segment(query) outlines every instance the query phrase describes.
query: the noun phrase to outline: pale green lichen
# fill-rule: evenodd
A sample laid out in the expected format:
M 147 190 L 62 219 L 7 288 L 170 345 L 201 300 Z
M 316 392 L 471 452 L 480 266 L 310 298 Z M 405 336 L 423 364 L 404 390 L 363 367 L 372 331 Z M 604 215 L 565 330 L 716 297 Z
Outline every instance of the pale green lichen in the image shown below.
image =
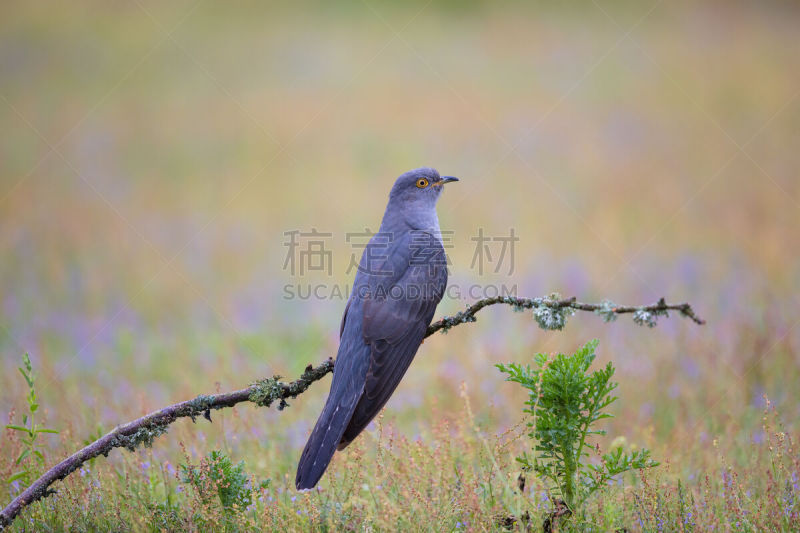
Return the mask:
M 514 312 L 522 312 L 523 310 L 531 308 L 533 306 L 533 302 L 529 299 L 522 299 L 514 297 L 508 296 L 502 297 L 502 302 L 506 304 L 511 305 Z
M 648 311 L 643 309 L 639 309 L 634 312 L 633 317 L 633 321 L 638 325 L 643 326 L 645 325 L 651 328 L 657 326 L 657 321 L 656 317 L 652 313 Z
M 561 330 L 565 327 L 568 317 L 574 315 L 575 311 L 572 307 L 557 305 L 561 298 L 558 293 L 553 293 L 547 298 L 533 298 L 533 315 L 540 328 L 547 330 Z
M 201 412 L 211 408 L 213 404 L 214 398 L 208 395 L 200 395 L 195 398 L 187 403 L 187 405 L 197 412 Z
M 279 399 L 280 403 L 277 409 L 281 410 L 288 405 L 283 398 L 284 384 L 279 381 L 282 376 L 276 376 L 256 381 L 251 385 L 253 389 L 249 396 L 249 400 L 259 406 L 264 407 L 269 407 L 275 401 Z
M 603 321 L 607 323 L 615 321 L 617 318 L 617 314 L 615 310 L 616 305 L 613 301 L 605 300 L 600 304 L 602 307 L 594 311 L 594 313 L 602 317 Z
M 656 305 L 662 307 L 660 310 L 659 308 L 651 309 L 641 308 L 634 312 L 633 319 L 636 324 L 642 326 L 646 325 L 651 328 L 656 326 L 657 324 L 658 317 L 668 317 L 669 315 L 667 310 L 663 308 L 667 305 L 664 299 L 662 297 Z
M 207 420 L 211 421 L 210 410 L 213 406 L 214 398 L 208 395 L 200 395 L 187 403 L 188 413 L 185 415 L 190 417 L 194 423 L 196 422 L 196 416 L 202 413 Z
M 568 316 L 574 315 L 574 309 L 563 307 L 551 307 L 547 305 L 541 305 L 533 309 L 533 315 L 540 328 L 547 330 L 562 330 L 566 325 Z
M 138 428 L 136 432 L 131 435 L 115 435 L 111 447 L 124 447 L 132 452 L 141 445 L 147 447 L 151 447 L 154 440 L 158 437 L 167 433 L 167 424 L 162 425 L 154 424 L 150 426 Z M 109 448 L 104 455 L 107 455 L 111 448 Z
M 451 316 L 444 317 L 442 320 L 443 325 L 440 330 L 441 332 L 445 334 L 453 327 L 459 324 L 466 323 L 476 322 L 477 320 L 475 316 L 465 311 L 461 311 L 455 315 Z

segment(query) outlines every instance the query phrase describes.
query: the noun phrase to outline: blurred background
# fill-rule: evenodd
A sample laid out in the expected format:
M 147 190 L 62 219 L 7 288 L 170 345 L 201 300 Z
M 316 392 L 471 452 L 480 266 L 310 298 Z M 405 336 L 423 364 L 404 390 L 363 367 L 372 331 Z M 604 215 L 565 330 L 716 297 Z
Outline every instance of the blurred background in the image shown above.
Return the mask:
M 0 411 L 5 414 L 24 406 L 24 382 L 16 372 L 22 353 L 31 353 L 47 423 L 62 430 L 63 453 L 94 431 L 198 394 L 235 388 L 276 373 L 293 378 L 307 365 L 335 355 L 344 299 L 332 290 L 352 283 L 351 257 L 361 255 L 354 234 L 377 229 L 393 179 L 406 170 L 427 164 L 462 179 L 444 193 L 438 208 L 442 229 L 450 233 L 451 285 L 462 289 L 441 303 L 437 316 L 456 311 L 474 299 L 465 288 L 506 287 L 525 297 L 557 292 L 586 301 L 612 300 L 627 304 L 690 301 L 708 324 L 701 327 L 674 315 L 653 329 L 636 326 L 628 317 L 608 325 L 592 314 L 576 315 L 562 332 L 542 332 L 528 315 L 497 307 L 481 312 L 478 323 L 429 339 L 386 409 L 386 418 L 408 437 L 427 434 L 433 404 L 441 417 L 460 417 L 459 386 L 466 383 L 480 427 L 493 435 L 519 422 L 522 395 L 491 366 L 498 361 L 529 361 L 533 353 L 572 349 L 597 336 L 601 361 L 616 363 L 620 399 L 608 432 L 651 447 L 655 458 L 670 457 L 678 472 L 693 471 L 711 440 L 723 436 L 730 447 L 757 441 L 764 393 L 771 397 L 785 423 L 794 428 L 800 414 L 800 294 L 800 179 L 800 55 L 797 48 L 800 12 L 793 2 L 588 2 L 576 3 L 404 2 L 272 3 L 136 2 L 4 2 L 0 38 Z M 151 453 L 179 458 L 178 439 L 200 454 L 225 442 L 237 459 L 246 458 L 258 475 L 289 475 L 328 391 L 328 378 L 282 412 L 242 407 L 238 424 L 178 425 Z M 324 268 L 299 267 L 320 246 Z M 501 247 L 513 231 L 515 240 L 500 266 Z M 297 294 L 310 286 L 324 288 L 311 298 Z

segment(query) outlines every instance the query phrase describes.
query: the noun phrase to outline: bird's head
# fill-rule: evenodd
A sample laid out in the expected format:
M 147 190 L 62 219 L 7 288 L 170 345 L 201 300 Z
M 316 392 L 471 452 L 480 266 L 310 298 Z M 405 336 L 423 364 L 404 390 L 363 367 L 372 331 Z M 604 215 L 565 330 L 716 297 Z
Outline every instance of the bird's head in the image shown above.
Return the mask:
M 395 202 L 410 206 L 429 207 L 433 208 L 442 192 L 444 185 L 451 182 L 459 181 L 457 177 L 447 176 L 442 177 L 435 169 L 428 167 L 422 167 L 407 172 L 398 177 L 390 193 L 390 202 Z

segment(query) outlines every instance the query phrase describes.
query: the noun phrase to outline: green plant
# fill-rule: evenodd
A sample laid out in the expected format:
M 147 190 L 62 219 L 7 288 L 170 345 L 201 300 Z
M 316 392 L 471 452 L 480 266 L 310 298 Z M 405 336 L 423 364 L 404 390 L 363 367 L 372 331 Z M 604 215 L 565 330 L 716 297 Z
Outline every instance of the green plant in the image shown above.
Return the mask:
M 44 465 L 45 460 L 40 448 L 40 443 L 37 439 L 40 434 L 45 433 L 57 434 L 58 431 L 40 426 L 35 421 L 35 414 L 39 408 L 38 399 L 35 390 L 35 378 L 29 355 L 25 353 L 23 357 L 23 366 L 18 368 L 27 383 L 28 391 L 26 398 L 28 405 L 28 413 L 22 413 L 22 425 L 7 424 L 6 428 L 24 433 L 22 440 L 24 446 L 14 463 L 22 469 L 8 478 L 8 484 L 20 479 L 27 484 L 34 473 L 31 468 L 30 461 L 32 457 L 40 466 Z
M 182 475 L 182 481 L 191 485 L 195 488 L 202 499 L 207 501 L 210 495 L 216 493 L 223 508 L 227 511 L 244 510 L 252 503 L 252 495 L 253 489 L 250 478 L 244 470 L 245 464 L 243 460 L 234 465 L 230 458 L 222 451 L 214 450 L 207 455 L 198 466 L 187 464 L 181 465 Z M 259 484 L 259 488 L 266 488 L 269 484 L 269 479 Z
M 613 477 L 630 470 L 658 466 L 657 462 L 650 459 L 648 450 L 625 452 L 621 446 L 601 456 L 598 464 L 591 464 L 586 460 L 591 452 L 600 454 L 587 440 L 591 435 L 604 435 L 604 431 L 596 428 L 596 422 L 612 416 L 604 410 L 618 398 L 611 394 L 618 384 L 611 380 L 615 369 L 611 363 L 589 374 L 588 370 L 594 360 L 598 341 L 594 339 L 571 355 L 561 354 L 549 357 L 541 352 L 534 357 L 536 368 L 515 364 L 496 364 L 497 368 L 508 375 L 507 380 L 518 383 L 530 392 L 524 411 L 531 416 L 529 437 L 534 441 L 532 458 L 527 452 L 517 458 L 525 470 L 531 470 L 552 484 L 552 489 L 561 496 L 570 511 L 575 512 L 596 491 L 606 486 Z

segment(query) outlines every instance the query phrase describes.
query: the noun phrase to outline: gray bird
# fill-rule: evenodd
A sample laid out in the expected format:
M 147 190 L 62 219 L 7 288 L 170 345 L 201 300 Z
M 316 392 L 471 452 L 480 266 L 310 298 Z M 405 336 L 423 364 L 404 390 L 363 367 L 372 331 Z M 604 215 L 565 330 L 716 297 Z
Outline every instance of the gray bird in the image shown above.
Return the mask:
M 379 231 L 372 238 L 364 250 L 340 327 L 340 342 L 329 396 L 300 458 L 296 478 L 296 489 L 307 489 L 315 486 L 325 471 L 336 450 L 341 450 L 354 440 L 384 406 L 406 372 L 423 340 L 437 305 L 443 296 L 447 281 L 446 259 L 435 206 L 445 184 L 459 179 L 449 176 L 441 177 L 435 169 L 424 167 L 403 173 L 394 183 Z

